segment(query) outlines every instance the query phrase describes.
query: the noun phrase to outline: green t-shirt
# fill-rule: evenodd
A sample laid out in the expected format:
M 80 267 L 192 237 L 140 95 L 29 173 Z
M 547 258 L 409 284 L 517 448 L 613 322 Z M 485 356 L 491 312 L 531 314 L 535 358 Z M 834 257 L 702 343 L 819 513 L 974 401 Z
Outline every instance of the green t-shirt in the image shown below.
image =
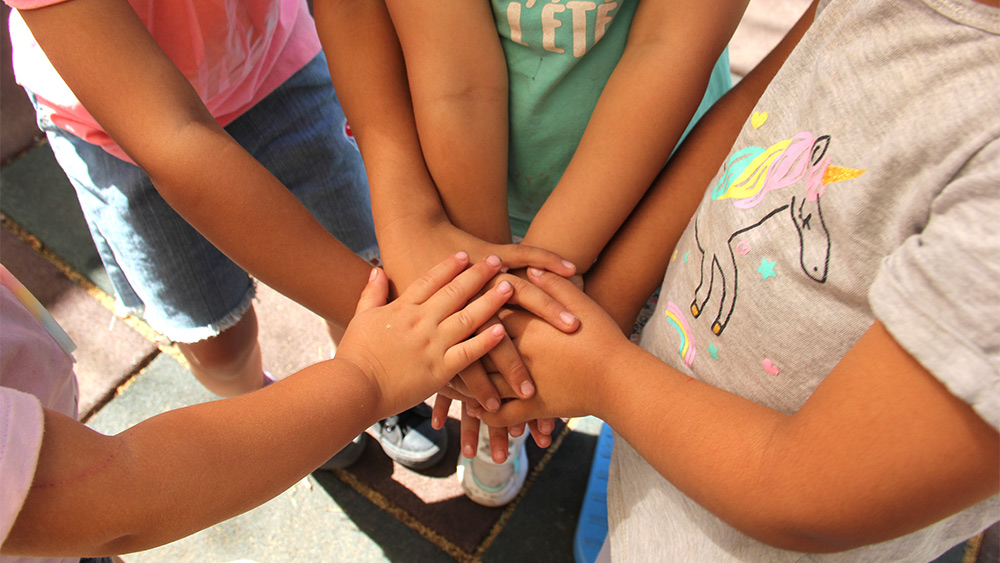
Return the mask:
M 603 88 L 623 53 L 638 0 L 614 0 L 602 2 L 574 0 L 491 0 L 508 68 L 510 135 L 508 176 L 508 201 L 512 230 L 515 235 L 523 236 L 533 218 L 562 175 L 575 151 Z M 707 92 L 692 124 L 731 86 L 728 53 L 724 53 L 715 66 Z

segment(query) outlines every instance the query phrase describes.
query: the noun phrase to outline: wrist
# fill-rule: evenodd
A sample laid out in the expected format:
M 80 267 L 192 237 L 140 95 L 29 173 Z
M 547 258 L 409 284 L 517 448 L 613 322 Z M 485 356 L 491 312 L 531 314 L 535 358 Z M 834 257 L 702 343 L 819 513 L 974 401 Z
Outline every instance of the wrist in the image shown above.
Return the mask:
M 614 358 L 614 361 L 600 362 L 600 367 L 594 375 L 590 396 L 595 398 L 593 408 L 587 410 L 613 427 L 615 421 L 622 411 L 627 411 L 634 403 L 630 392 L 639 387 L 636 383 L 636 379 L 641 377 L 645 358 L 650 355 L 644 350 L 623 337 L 609 352 L 607 358 Z
M 365 422 L 365 428 L 386 417 L 396 412 L 386 414 L 385 395 L 379 382 L 372 369 L 363 369 L 356 361 L 337 356 L 330 360 L 336 367 L 333 377 L 337 377 L 337 392 L 342 393 L 344 389 L 352 388 L 356 394 L 355 403 L 361 406 L 361 413 Z M 356 385 L 348 385 L 347 381 L 355 381 Z

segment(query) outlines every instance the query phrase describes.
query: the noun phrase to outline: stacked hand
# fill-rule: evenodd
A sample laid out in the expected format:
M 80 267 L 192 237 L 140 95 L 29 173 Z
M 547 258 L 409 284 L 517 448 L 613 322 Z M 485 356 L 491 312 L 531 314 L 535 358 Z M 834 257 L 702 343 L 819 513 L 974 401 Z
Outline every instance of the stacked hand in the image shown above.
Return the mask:
M 378 391 L 381 403 L 376 410 L 385 417 L 412 407 L 448 383 L 455 375 L 499 344 L 505 338 L 503 326 L 499 324 L 477 331 L 513 295 L 513 285 L 502 281 L 484 292 L 483 286 L 500 271 L 502 262 L 494 255 L 469 268 L 469 255 L 461 251 L 433 268 L 410 285 L 400 297 L 387 305 L 388 279 L 380 269 L 374 269 L 358 303 L 357 311 L 338 348 L 337 359 L 351 363 L 369 378 Z
M 534 267 L 567 277 L 575 274 L 576 268 L 552 252 L 522 245 L 489 243 L 444 222 L 433 226 L 420 234 L 423 245 L 405 245 L 407 253 L 392 255 L 390 248 L 404 248 L 404 245 L 385 245 L 384 261 L 393 283 L 403 288 L 430 264 L 458 248 L 467 249 L 472 261 L 482 260 L 491 255 L 501 257 L 504 267 L 486 285 L 486 291 L 506 282 L 514 289 L 509 303 L 529 312 L 561 331 L 571 333 L 579 327 L 579 321 L 564 305 L 526 279 L 511 274 L 507 270 Z M 504 337 L 489 353 L 489 357 L 472 363 L 448 386 L 440 390 L 434 410 L 433 423 L 436 428 L 443 428 L 452 398 L 460 398 L 466 402 L 466 408 L 462 410 L 462 451 L 468 458 L 474 455 L 478 441 L 479 421 L 468 414 L 469 407 L 493 412 L 500 407 L 502 398 L 507 396 L 524 399 L 534 396 L 535 388 L 529 372 L 509 338 Z M 524 428 L 523 424 L 511 428 L 491 427 L 491 447 L 495 461 L 502 462 L 507 456 L 507 434 L 520 435 Z M 554 421 L 550 419 L 529 423 L 536 441 L 543 448 L 551 442 L 549 435 L 554 427 Z M 479 332 L 490 330 L 501 321 L 494 317 L 479 328 Z M 506 395 L 501 394 L 488 371 L 494 371 Z

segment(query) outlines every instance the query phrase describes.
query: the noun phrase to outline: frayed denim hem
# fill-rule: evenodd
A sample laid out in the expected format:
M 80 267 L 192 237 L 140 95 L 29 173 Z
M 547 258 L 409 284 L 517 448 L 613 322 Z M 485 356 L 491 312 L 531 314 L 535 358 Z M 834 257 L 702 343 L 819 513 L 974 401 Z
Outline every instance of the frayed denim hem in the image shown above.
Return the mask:
M 154 330 L 173 342 L 185 344 L 195 343 L 218 335 L 237 324 L 251 307 L 256 296 L 257 282 L 254 278 L 251 284 L 240 304 L 218 321 L 205 326 L 188 328 L 174 328 L 164 327 L 162 319 L 144 318 L 145 322 Z

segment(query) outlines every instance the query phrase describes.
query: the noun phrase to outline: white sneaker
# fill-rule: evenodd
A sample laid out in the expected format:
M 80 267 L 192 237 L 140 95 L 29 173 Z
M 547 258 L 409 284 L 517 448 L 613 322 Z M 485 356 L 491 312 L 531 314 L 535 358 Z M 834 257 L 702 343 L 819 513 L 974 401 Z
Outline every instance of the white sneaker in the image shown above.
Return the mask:
M 468 459 L 461 455 L 456 474 L 465 493 L 472 501 L 484 506 L 496 507 L 505 505 L 512 501 L 520 491 L 526 478 L 528 467 L 525 444 L 528 433 L 527 429 L 519 438 L 509 437 L 508 458 L 503 464 L 496 464 L 492 459 L 487 427 L 482 424 L 480 431 L 478 449 L 474 458 Z

